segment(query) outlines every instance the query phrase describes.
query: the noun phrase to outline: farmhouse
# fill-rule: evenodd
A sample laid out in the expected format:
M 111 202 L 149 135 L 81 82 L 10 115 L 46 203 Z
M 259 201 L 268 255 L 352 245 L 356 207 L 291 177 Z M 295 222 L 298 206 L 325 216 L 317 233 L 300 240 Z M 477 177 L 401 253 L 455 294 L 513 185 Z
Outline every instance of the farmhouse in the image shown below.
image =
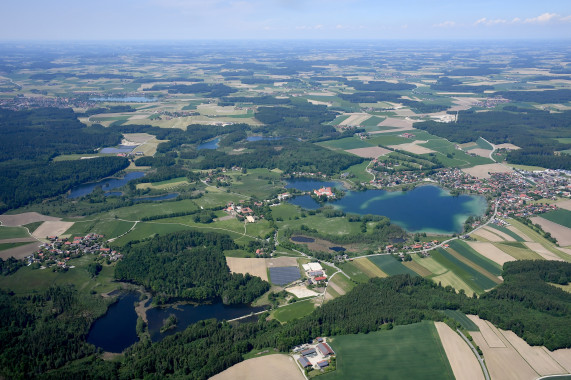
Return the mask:
M 325 357 L 329 355 L 334 355 L 335 353 L 327 343 L 319 343 L 317 346 L 317 350 Z
M 324 368 L 328 366 L 329 366 L 329 361 L 325 360 L 317 362 L 317 364 L 319 367 L 320 368 Z

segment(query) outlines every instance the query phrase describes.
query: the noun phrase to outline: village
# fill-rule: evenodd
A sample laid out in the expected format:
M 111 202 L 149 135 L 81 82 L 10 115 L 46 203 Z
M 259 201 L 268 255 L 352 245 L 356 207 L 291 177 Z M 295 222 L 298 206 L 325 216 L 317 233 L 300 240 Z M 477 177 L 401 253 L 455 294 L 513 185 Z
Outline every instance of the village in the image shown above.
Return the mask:
M 104 236 L 99 234 L 90 233 L 85 236 L 77 236 L 72 239 L 65 238 L 61 238 L 57 236 L 49 236 L 45 238 L 50 242 L 43 243 L 35 253 L 25 258 L 28 265 L 37 264 L 43 267 L 54 267 L 65 270 L 72 267 L 67 264 L 69 260 L 80 257 L 86 254 L 96 254 L 110 262 L 119 260 L 123 257 L 121 253 L 104 246 L 103 241 Z

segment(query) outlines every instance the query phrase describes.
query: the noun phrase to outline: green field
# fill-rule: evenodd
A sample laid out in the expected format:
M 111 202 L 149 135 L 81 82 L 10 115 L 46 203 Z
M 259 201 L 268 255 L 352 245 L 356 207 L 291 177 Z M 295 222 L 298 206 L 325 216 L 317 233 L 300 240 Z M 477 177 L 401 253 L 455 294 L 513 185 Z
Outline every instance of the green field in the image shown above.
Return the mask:
M 502 269 L 498 264 L 488 259 L 477 252 L 468 245 L 462 241 L 458 240 L 454 240 L 449 243 L 450 247 L 461 255 L 482 268 L 494 275 L 497 276 L 501 275 Z
M 571 229 L 571 211 L 564 209 L 556 209 L 558 210 L 551 211 L 547 213 L 540 215 L 543 218 Z
M 443 312 L 449 317 L 455 320 L 462 325 L 463 328 L 469 331 L 480 331 L 476 324 L 463 313 L 457 310 L 444 310 Z
M 396 326 L 393 330 L 373 332 L 368 334 L 344 335 L 332 338 L 331 345 L 337 356 L 337 370 L 323 375 L 323 380 L 350 379 L 354 380 L 363 379 L 367 380 L 376 379 L 454 379 L 453 373 L 433 322 L 427 321 L 404 326 Z
M 120 283 L 113 283 L 114 264 L 108 265 L 104 264 L 101 272 L 93 279 L 86 269 L 87 265 L 94 260 L 94 255 L 87 255 L 80 258 L 70 260 L 68 264 L 76 267 L 64 272 L 54 272 L 50 269 L 33 269 L 27 266 L 19 269 L 17 272 L 9 276 L 0 276 L 0 288 L 5 289 L 9 289 L 20 295 L 25 295 L 44 291 L 52 285 L 72 284 L 81 292 L 86 292 L 95 291 L 99 293 L 109 292 L 120 287 Z
M 488 224 L 488 227 L 495 229 L 504 233 L 510 236 L 516 240 L 518 242 L 522 242 L 526 240 L 522 238 L 522 237 L 510 230 L 502 226 L 497 225 L 493 223 L 489 223 L 491 224 Z
M 523 248 L 509 244 L 508 243 L 495 243 L 494 245 L 506 253 L 518 260 L 544 260 L 541 256 L 535 252 L 527 248 Z M 523 243 L 518 243 L 521 244 Z
M 115 216 L 120 219 L 124 219 L 130 221 L 134 221 L 141 220 L 141 218 L 158 215 L 162 215 L 177 212 L 196 211 L 194 210 L 200 209 L 194 200 L 186 199 L 179 201 L 160 202 L 154 203 L 142 203 L 131 206 L 121 208 L 102 214 L 102 219 L 114 219 Z M 208 199 L 211 195 L 210 193 L 202 197 Z M 198 201 L 206 203 L 201 197 Z M 221 204 L 217 202 L 216 205 Z
M 275 220 L 280 219 L 285 221 L 291 219 L 295 218 L 296 216 L 299 217 L 301 213 L 300 209 L 296 206 L 286 202 L 285 202 L 277 206 L 271 208 L 272 212 L 272 215 Z
M 98 220 L 94 221 L 76 222 L 71 228 L 66 231 L 66 234 L 70 234 L 73 236 L 84 236 L 90 233 L 95 233 L 104 235 L 105 239 L 115 238 L 127 232 L 133 226 L 134 222 L 129 222 L 117 220 Z
M 274 317 L 281 322 L 288 322 L 305 316 L 310 314 L 314 309 L 314 303 L 309 300 L 299 301 L 283 307 L 278 308 L 273 314 Z
M 140 240 L 148 238 L 154 236 L 155 234 L 162 235 L 182 230 L 190 229 L 191 227 L 178 224 L 159 224 L 153 223 L 141 222 L 128 234 L 114 241 L 114 245 L 122 246 L 132 240 Z
M 375 127 L 385 119 L 385 118 L 377 116 L 373 116 L 371 117 L 360 124 L 364 127 Z M 371 130 L 375 130 L 377 129 L 373 129 Z
M 335 126 L 338 125 L 350 117 L 350 115 L 343 115 L 339 116 L 328 124 L 333 125 Z
M 358 283 L 365 283 L 369 281 L 369 277 L 359 268 L 352 262 L 347 262 L 338 265 L 340 269 L 344 271 L 347 275 L 351 277 L 352 280 Z M 338 275 L 337 274 L 335 278 L 337 278 Z
M 493 148 L 490 144 L 483 139 L 481 138 L 479 138 L 476 142 L 479 148 L 487 150 L 492 150 Z
M 27 232 L 25 228 L 19 227 L 10 227 L 0 226 L 0 239 L 22 238 L 28 237 L 30 236 Z
M 376 256 L 367 257 L 371 262 L 377 266 L 384 272 L 390 276 L 400 274 L 408 274 L 412 276 L 418 276 L 418 274 L 405 266 L 391 255 L 380 255 Z
M 401 144 L 405 143 L 409 143 L 413 140 L 403 137 L 399 137 L 398 134 L 402 134 L 399 132 L 389 133 L 380 135 L 376 135 L 367 140 L 371 145 L 380 145 L 385 146 Z
M 497 284 L 493 281 L 476 270 L 456 258 L 442 248 L 440 248 L 431 251 L 431 257 L 450 270 L 475 291 L 478 293 L 482 293 L 487 289 L 494 288 Z
M 366 161 L 364 162 L 350 167 L 344 171 L 353 175 L 353 177 L 349 178 L 348 177 L 348 181 L 355 182 L 368 182 L 373 179 L 373 175 L 365 171 L 370 162 Z

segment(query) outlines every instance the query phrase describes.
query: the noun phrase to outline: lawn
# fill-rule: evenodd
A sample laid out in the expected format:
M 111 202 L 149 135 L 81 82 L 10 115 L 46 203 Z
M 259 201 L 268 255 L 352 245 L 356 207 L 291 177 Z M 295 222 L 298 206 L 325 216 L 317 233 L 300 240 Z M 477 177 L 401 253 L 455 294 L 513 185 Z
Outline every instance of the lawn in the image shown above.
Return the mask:
M 502 269 L 498 264 L 488 259 L 477 252 L 464 242 L 459 240 L 454 240 L 449 243 L 450 247 L 458 253 L 475 264 L 494 275 L 497 276 L 501 275 Z
M 486 276 L 476 270 L 453 256 L 442 248 L 440 248 L 431 251 L 431 256 L 441 264 L 449 269 L 471 288 L 478 293 L 482 293 L 487 289 L 494 288 L 497 284 Z
M 288 322 L 305 316 L 310 314 L 314 309 L 314 303 L 310 300 L 296 302 L 287 306 L 281 307 L 276 310 L 273 314 L 274 317 L 281 322 Z
M 541 215 L 543 218 L 568 228 L 571 228 L 571 211 L 564 209 L 558 209 Z
M 331 342 L 331 346 L 337 355 L 337 370 L 323 375 L 323 380 L 350 379 L 356 380 L 361 379 L 369 380 L 374 379 L 454 379 L 453 373 L 433 322 L 428 320 L 423 322 L 404 326 L 396 326 L 393 330 L 373 332 L 368 334 L 346 335 L 334 337 Z
M 476 324 L 463 313 L 459 311 L 455 310 L 444 310 L 443 312 L 449 317 L 455 320 L 462 325 L 462 327 L 469 331 L 480 331 Z
M 27 232 L 25 228 L 19 227 L 10 227 L 0 226 L 0 239 L 22 238 L 28 237 L 30 236 Z
M 379 267 L 382 271 L 390 276 L 400 274 L 408 274 L 412 276 L 417 276 L 418 274 L 405 266 L 391 255 L 380 255 L 376 256 L 367 257 L 372 263 Z

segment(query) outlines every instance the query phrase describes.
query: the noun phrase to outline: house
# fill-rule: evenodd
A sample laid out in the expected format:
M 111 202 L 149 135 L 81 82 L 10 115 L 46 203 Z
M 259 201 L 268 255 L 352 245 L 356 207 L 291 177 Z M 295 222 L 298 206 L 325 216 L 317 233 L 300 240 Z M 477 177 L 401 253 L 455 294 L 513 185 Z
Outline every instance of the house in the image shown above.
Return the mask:
M 301 364 L 302 368 L 306 368 L 312 366 L 308 359 L 302 356 L 303 357 L 298 358 L 299 363 Z
M 314 280 L 317 281 L 321 281 L 326 280 L 326 277 L 322 276 L 318 277 L 315 277 Z
M 317 346 L 317 350 L 319 350 L 322 355 L 325 356 L 331 355 L 335 355 L 334 351 L 331 348 L 327 343 L 319 343 Z
M 320 368 L 324 368 L 328 366 L 329 366 L 329 361 L 325 360 L 322 361 L 318 362 L 317 363 L 317 364 Z
M 331 187 L 325 187 L 315 190 L 314 189 L 314 193 L 318 196 L 320 196 L 324 195 L 328 197 L 330 197 L 334 196 Z
M 304 356 L 313 356 L 317 354 L 316 349 L 314 348 L 308 348 L 308 349 L 301 351 L 301 355 Z

